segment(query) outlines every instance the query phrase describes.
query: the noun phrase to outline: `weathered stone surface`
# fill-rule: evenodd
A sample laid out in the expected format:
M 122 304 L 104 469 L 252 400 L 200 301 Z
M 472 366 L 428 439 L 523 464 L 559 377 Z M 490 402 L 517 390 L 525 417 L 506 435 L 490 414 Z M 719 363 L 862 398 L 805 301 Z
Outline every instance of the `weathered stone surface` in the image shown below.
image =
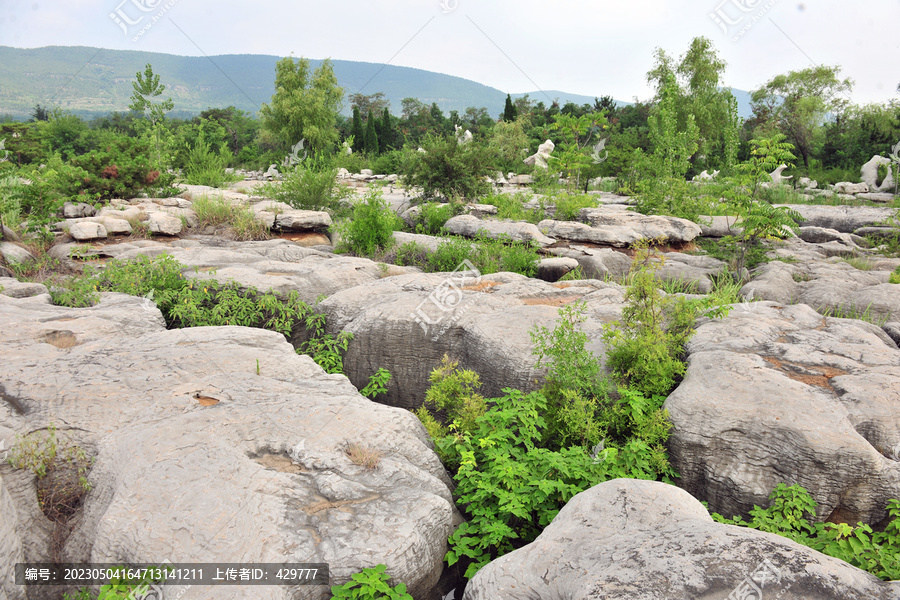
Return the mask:
M 894 342 L 900 346 L 900 321 L 886 322 L 882 329 L 889 335 Z
M 20 534 L 17 530 L 16 526 L 19 521 L 14 502 L 8 491 L 4 478 L 0 476 L 0 517 L 0 596 L 5 600 L 25 600 L 26 598 L 24 586 L 15 585 L 15 564 L 25 562 L 25 554 Z
M 777 535 L 714 522 L 700 503 L 681 489 L 661 483 L 619 478 L 593 487 L 573 497 L 535 541 L 484 566 L 467 585 L 463 600 L 619 600 L 650 599 L 683 600 L 741 598 L 776 598 L 783 600 L 894 600 L 900 592 L 900 582 L 885 582 L 842 561 L 817 552 Z M 763 595 L 731 594 L 751 577 L 762 586 Z
M 68 226 L 68 233 L 75 239 L 79 241 L 88 241 L 98 239 L 102 239 L 107 237 L 107 232 L 105 228 L 102 224 L 97 222 L 82 221 L 73 223 Z
M 630 227 L 615 225 L 610 225 L 602 227 L 593 227 L 583 223 L 545 219 L 538 224 L 538 228 L 554 238 L 577 242 L 586 242 L 610 245 L 617 247 L 625 247 L 633 244 L 637 241 L 644 238 L 639 233 Z
M 818 188 L 818 182 L 807 177 L 801 177 L 797 182 L 798 187 L 810 190 Z
M 0 243 L 0 257 L 9 264 L 16 263 L 29 263 L 37 259 L 25 248 L 13 242 L 4 242 L 6 241 Z
M 587 278 L 603 280 L 611 279 L 619 281 L 629 273 L 633 260 L 626 254 L 607 248 L 596 248 L 578 245 L 573 245 L 567 248 L 552 248 L 548 251 L 553 255 L 575 259 L 578 263 Z
M 877 225 L 896 214 L 896 209 L 876 207 L 840 205 L 836 206 L 822 205 L 775 205 L 779 206 L 785 206 L 797 211 L 802 217 L 801 226 L 814 226 L 832 229 L 845 233 L 851 233 L 862 227 Z
M 873 193 L 861 193 L 856 195 L 857 198 L 867 200 L 874 202 L 888 203 L 892 203 L 894 199 L 894 195 L 892 193 L 884 192 L 877 192 Z
M 67 433 L 96 460 L 89 475 L 93 487 L 62 553 L 74 562 L 151 562 L 198 557 L 213 562 L 328 562 L 336 584 L 371 564 L 382 563 L 418 597 L 424 597 L 441 576 L 447 536 L 458 519 L 449 490 L 450 482 L 419 421 L 406 411 L 374 403 L 361 396 L 343 375 L 327 375 L 306 356 L 298 356 L 281 335 L 262 330 L 234 327 L 209 327 L 167 331 L 158 310 L 145 308 L 140 298 L 105 293 L 100 305 L 82 310 L 50 306 L 47 296 L 17 300 L 0 295 L 0 344 L 10 352 L 0 363 L 0 382 L 23 410 L 12 414 L 3 422 L 19 434 L 39 430 L 51 421 L 65 424 Z M 217 599 L 316 599 L 327 597 L 325 588 L 292 589 L 276 587 L 217 588 Z M 37 505 L 33 482 L 12 495 L 15 512 L 8 511 L 1 491 L 4 519 L 18 513 L 16 527 L 26 538 L 41 525 L 27 518 Z M 353 463 L 346 453 L 352 443 L 381 454 L 373 470 Z M 16 551 L 0 524 L 0 553 Z M 181 597 L 190 600 L 208 598 L 208 590 L 194 588 Z
M 528 157 L 523 161 L 526 165 L 533 166 L 536 168 L 547 169 L 551 154 L 555 148 L 555 144 L 549 139 L 540 145 L 536 153 Z
M 556 282 L 564 276 L 579 267 L 578 261 L 572 258 L 545 258 L 540 261 L 537 274 L 537 278 L 548 282 Z
M 89 217 L 96 214 L 96 209 L 91 205 L 84 203 L 76 203 L 66 202 L 62 208 L 62 214 L 64 218 L 74 218 Z
M 332 225 L 332 220 L 330 216 L 327 212 L 320 211 L 292 210 L 276 215 L 275 220 L 275 226 L 280 229 L 285 230 L 299 231 L 318 230 L 324 230 Z
M 21 298 L 30 297 L 42 294 L 48 294 L 48 290 L 45 285 L 37 283 L 21 282 L 12 277 L 0 277 L 0 294 L 15 298 Z
M 9 228 L 4 225 L 0 224 L 0 239 L 9 242 L 21 242 L 20 238 L 16 232 Z
M 595 228 L 624 227 L 632 230 L 642 239 L 657 239 L 672 243 L 689 242 L 701 234 L 701 227 L 695 223 L 681 218 L 653 215 L 645 215 L 609 206 L 598 208 L 587 208 L 580 210 L 579 219 Z
M 736 308 L 726 319 L 703 322 L 688 345 L 688 368 L 683 381 L 664 403 L 674 426 L 669 442 L 672 465 L 680 475 L 679 485 L 699 499 L 709 501 L 711 510 L 728 515 L 746 513 L 754 504 L 767 505 L 767 496 L 778 483 L 801 484 L 818 503 L 817 518 L 851 522 L 877 523 L 884 518 L 887 501 L 900 495 L 900 463 L 887 457 L 900 440 L 900 350 L 880 328 L 864 321 L 825 318 L 806 305 L 784 306 L 768 302 L 752 302 Z
M 865 183 L 838 182 L 834 186 L 834 192 L 838 194 L 846 194 L 850 195 L 862 193 L 867 193 L 870 191 L 869 186 Z
M 894 185 L 894 167 L 891 159 L 876 155 L 861 167 L 861 180 L 874 192 L 884 192 L 893 191 Z M 887 168 L 887 175 L 879 187 L 878 183 L 878 169 L 879 165 L 885 165 Z
M 713 286 L 712 278 L 727 272 L 727 264 L 717 259 L 706 256 L 697 256 L 673 252 L 663 254 L 664 260 L 659 268 L 654 273 L 655 277 L 662 281 L 680 282 L 686 287 L 686 291 L 693 293 L 709 293 Z
M 104 227 L 109 235 L 128 235 L 133 232 L 133 228 L 129 222 L 120 218 L 102 217 L 98 219 Z
M 161 212 L 150 213 L 148 222 L 149 230 L 153 233 L 174 236 L 180 234 L 183 228 L 182 221 L 177 217 Z
M 381 401 L 406 408 L 421 406 L 429 384 L 429 374 L 446 354 L 459 361 L 461 367 L 478 371 L 483 383 L 482 393 L 487 397 L 500 396 L 504 387 L 528 390 L 539 388 L 543 370 L 536 369 L 529 332 L 534 325 L 552 327 L 560 306 L 579 300 L 587 302 L 588 318 L 585 328 L 590 341 L 589 348 L 599 356 L 604 356 L 600 333 L 601 323 L 617 319 L 623 300 L 623 287 L 597 281 L 548 283 L 511 273 L 500 273 L 478 277 L 470 272 L 453 274 L 418 274 L 397 276 L 337 292 L 319 305 L 328 314 L 328 329 L 333 334 L 345 329 L 354 335 L 344 359 L 345 372 L 353 383 L 364 385 L 380 366 L 386 368 L 393 374 L 387 394 Z
M 484 235 L 497 240 L 505 236 L 515 241 L 525 242 L 534 241 L 543 247 L 552 244 L 556 241 L 544 235 L 535 225 L 530 223 L 481 220 L 474 216 L 468 215 L 459 215 L 448 220 L 445 225 L 446 230 L 455 235 L 473 238 Z
M 866 244 L 865 240 L 861 237 L 853 234 L 842 233 L 832 229 L 817 227 L 800 227 L 798 230 L 798 237 L 806 242 L 815 244 L 826 243 L 836 241 L 850 248 L 860 250 L 859 244 Z
M 862 227 L 854 231 L 854 234 L 863 237 L 868 236 L 877 239 L 888 239 L 896 236 L 900 236 L 900 228 L 890 227 Z
M 728 216 L 700 216 L 701 236 L 719 238 L 727 236 L 738 236 L 743 229 L 734 225 L 738 221 L 738 217 Z

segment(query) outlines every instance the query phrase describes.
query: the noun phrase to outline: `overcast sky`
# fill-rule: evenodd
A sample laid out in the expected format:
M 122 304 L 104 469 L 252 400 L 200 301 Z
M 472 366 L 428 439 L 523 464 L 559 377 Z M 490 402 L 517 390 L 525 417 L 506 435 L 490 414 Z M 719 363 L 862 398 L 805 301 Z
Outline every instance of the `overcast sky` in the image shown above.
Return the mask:
M 708 36 L 728 64 L 723 84 L 750 91 L 778 74 L 819 64 L 843 66 L 842 75 L 855 81 L 852 99 L 856 103 L 881 102 L 897 97 L 900 80 L 900 0 L 864 0 L 858 3 L 836 0 L 616 0 L 373 0 L 368 2 L 343 0 L 243 0 L 0 0 L 0 45 L 30 48 L 51 45 L 74 45 L 162 52 L 181 55 L 262 54 L 355 60 L 419 68 L 463 77 L 510 92 L 557 90 L 592 96 L 610 95 L 619 100 L 648 99 L 652 94 L 645 81 L 655 46 L 680 57 L 694 36 Z M 366 91 L 378 91 L 377 78 Z

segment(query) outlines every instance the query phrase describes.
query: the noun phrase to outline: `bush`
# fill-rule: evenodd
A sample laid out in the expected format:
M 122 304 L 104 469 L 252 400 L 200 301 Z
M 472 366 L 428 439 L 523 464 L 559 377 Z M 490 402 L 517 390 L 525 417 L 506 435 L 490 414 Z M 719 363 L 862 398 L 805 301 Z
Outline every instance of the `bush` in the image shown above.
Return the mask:
M 458 237 L 450 237 L 438 245 L 437 250 L 428 257 L 428 270 L 432 272 L 452 272 L 458 268 L 463 262 L 470 259 L 474 253 L 474 243 L 464 238 Z
M 169 187 L 173 181 L 173 176 L 164 175 L 150 166 L 149 149 L 141 141 L 123 136 L 115 136 L 102 148 L 74 158 L 70 161 L 72 166 L 83 170 L 86 174 L 80 183 L 78 194 L 97 199 L 106 200 L 114 198 L 133 198 L 146 188 Z
M 889 280 L 889 282 L 893 284 L 900 284 L 900 267 L 899 267 L 890 275 Z
M 402 172 L 406 185 L 422 187 L 425 199 L 441 195 L 451 200 L 473 199 L 490 191 L 490 185 L 485 179 L 492 171 L 492 156 L 482 144 L 474 140 L 464 144 L 459 143 L 455 136 L 438 137 L 430 136 L 423 142 L 424 153 L 415 152 L 404 162 Z
M 886 581 L 900 579 L 900 501 L 893 499 L 888 502 L 887 510 L 891 520 L 882 532 L 873 531 L 869 525 L 858 523 L 856 527 L 843 523 L 813 523 L 808 520 L 814 518 L 817 504 L 803 487 L 797 485 L 787 486 L 780 482 L 770 495 L 771 504 L 766 510 L 756 505 L 750 512 L 750 521 L 744 521 L 740 516 L 727 520 L 717 513 L 712 513 L 713 519 L 719 522 L 747 527 L 781 535 L 830 556 L 841 559 Z
M 387 175 L 394 174 L 398 174 L 402 171 L 402 167 L 405 156 L 403 151 L 397 150 L 393 150 L 380 154 L 372 163 L 371 168 L 375 174 L 383 174 Z
M 286 203 L 296 209 L 309 210 L 324 210 L 334 214 L 340 211 L 344 201 L 354 195 L 352 190 L 336 182 L 337 168 L 324 167 L 320 170 L 316 164 L 308 159 L 293 169 L 283 174 L 283 181 L 270 183 L 260 187 L 260 194 Z
M 405 584 L 399 583 L 393 587 L 389 585 L 390 577 L 386 572 L 386 565 L 380 564 L 373 568 L 367 568 L 362 571 L 351 576 L 351 580 L 341 586 L 331 586 L 332 599 L 373 600 L 413 600 L 412 596 L 407 593 Z
M 454 216 L 458 215 L 461 211 L 461 207 L 457 204 L 441 204 L 430 202 L 420 205 L 420 212 L 416 221 L 415 228 L 416 233 L 431 235 L 437 235 L 441 234 L 445 223 Z
M 400 228 L 401 221 L 384 199 L 380 191 L 370 190 L 362 201 L 355 204 L 352 209 L 352 216 L 337 227 L 340 237 L 339 252 L 348 251 L 358 256 L 374 256 L 376 252 L 385 251 L 393 242 L 392 232 Z
M 219 196 L 201 196 L 193 200 L 192 208 L 197 215 L 201 227 L 226 227 L 228 236 L 238 241 L 263 240 L 270 238 L 266 224 L 249 208 Z
M 498 207 L 497 219 L 507 219 L 519 221 L 525 221 L 536 224 L 546 217 L 543 208 L 537 208 L 526 210 L 524 204 L 532 200 L 533 195 L 523 192 L 518 192 L 514 194 L 499 193 L 490 195 L 484 198 L 480 199 L 481 203 Z
M 560 194 L 554 198 L 556 209 L 555 220 L 572 221 L 577 220 L 580 210 L 584 208 L 592 208 L 597 206 L 597 198 L 589 194 Z
M 218 153 L 212 150 L 209 143 L 200 138 L 188 153 L 184 173 L 185 180 L 188 184 L 215 187 L 220 187 L 224 185 L 242 179 L 238 176 L 229 176 L 224 172 L 232 157 L 230 151 L 224 146 Z

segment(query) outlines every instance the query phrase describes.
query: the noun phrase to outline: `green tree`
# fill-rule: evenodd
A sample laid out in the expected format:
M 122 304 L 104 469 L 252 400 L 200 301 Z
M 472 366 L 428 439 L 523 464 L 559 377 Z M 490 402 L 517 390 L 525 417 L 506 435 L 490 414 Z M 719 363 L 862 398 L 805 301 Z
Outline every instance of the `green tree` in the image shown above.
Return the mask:
M 516 107 L 513 103 L 510 95 L 508 94 L 506 99 L 504 111 L 502 117 L 503 121 L 508 122 L 514 122 L 518 116 Z
M 174 104 L 171 98 L 165 100 L 153 101 L 160 97 L 166 88 L 160 82 L 160 77 L 153 72 L 152 65 L 148 63 L 143 74 L 140 72 L 136 72 L 136 80 L 133 84 L 133 92 L 129 109 L 144 116 L 145 121 L 150 126 L 144 130 L 152 139 L 156 151 L 155 164 L 160 167 L 162 163 L 161 135 L 164 124 L 166 113 L 174 108 Z
M 363 150 L 365 144 L 364 131 L 360 114 L 360 110 L 358 106 L 353 106 L 353 122 L 351 132 L 353 139 L 353 143 L 352 148 L 354 152 L 359 152 Z
M 381 118 L 376 124 L 379 146 L 379 152 L 385 152 L 392 148 L 396 148 L 396 133 L 392 117 L 387 106 L 383 110 Z
M 293 145 L 305 138 L 308 148 L 319 151 L 330 151 L 338 141 L 339 135 L 336 124 L 343 97 L 343 89 L 338 85 L 331 61 L 327 58 L 311 76 L 309 60 L 301 57 L 297 62 L 293 57 L 286 57 L 276 64 L 275 92 L 270 104 L 263 104 L 260 111 L 263 121 L 263 127 L 277 136 L 284 144 Z
M 369 111 L 365 133 L 365 152 L 370 155 L 374 155 L 378 153 L 378 140 L 377 136 L 375 118 L 372 112 Z
M 786 74 L 778 75 L 752 94 L 754 113 L 767 115 L 769 124 L 774 124 L 796 148 L 808 170 L 810 156 L 814 154 L 818 145 L 822 142 L 823 125 L 828 114 L 841 114 L 848 103 L 838 96 L 851 90 L 853 83 L 850 79 L 839 80 L 840 66 L 817 66 L 797 71 L 791 71 Z

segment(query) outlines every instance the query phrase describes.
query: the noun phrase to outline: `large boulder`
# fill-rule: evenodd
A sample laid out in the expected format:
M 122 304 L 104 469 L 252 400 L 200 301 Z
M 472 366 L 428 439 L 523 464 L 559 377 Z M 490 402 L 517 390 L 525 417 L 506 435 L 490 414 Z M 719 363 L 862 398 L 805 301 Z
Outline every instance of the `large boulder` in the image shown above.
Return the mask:
M 509 238 L 514 241 L 525 242 L 534 242 L 542 246 L 552 245 L 555 241 L 542 233 L 538 227 L 531 223 L 488 220 L 483 220 L 471 215 L 459 215 L 448 220 L 444 226 L 449 233 L 470 238 L 476 238 L 483 235 L 493 239 Z
M 801 205 L 776 205 L 790 208 L 800 213 L 802 220 L 800 224 L 806 226 L 814 226 L 832 229 L 845 233 L 852 233 L 860 228 L 879 225 L 886 220 L 897 215 L 896 209 L 876 207 L 839 205 L 834 206 L 826 205 Z
M 549 139 L 540 145 L 537 152 L 533 155 L 528 157 L 523 161 L 526 165 L 533 166 L 536 168 L 548 169 L 550 156 L 555 148 L 555 144 Z
M 861 179 L 873 192 L 892 192 L 895 184 L 894 179 L 894 167 L 890 158 L 883 157 L 879 155 L 876 155 L 861 167 Z M 878 181 L 879 177 L 878 170 L 879 165 L 884 165 L 887 169 L 887 175 L 883 180 L 879 186 Z
M 579 220 L 599 229 L 620 227 L 630 229 L 639 239 L 656 240 L 668 243 L 682 243 L 691 241 L 700 235 L 702 231 L 699 225 L 688 220 L 675 217 L 652 215 L 643 215 L 612 204 L 598 208 L 586 208 L 581 210 L 579 214 Z
M 0 370 L 8 412 L 3 424 L 24 435 L 56 422 L 67 439 L 96 459 L 87 477 L 93 486 L 60 552 L 66 561 L 91 563 L 185 561 L 187 556 L 218 563 L 279 562 L 328 562 L 333 585 L 347 581 L 352 573 L 381 562 L 418 597 L 426 597 L 441 576 L 447 537 L 459 520 L 452 500 L 449 479 L 417 417 L 406 411 L 370 402 L 342 375 L 327 375 L 309 357 L 299 356 L 281 334 L 238 327 L 209 327 L 167 331 L 160 312 L 137 297 L 104 293 L 100 305 L 80 310 L 51 306 L 47 295 L 17 300 L 0 295 L 0 344 L 7 349 Z M 14 511 L 0 488 L 4 524 L 0 526 L 0 553 L 14 559 L 17 545 L 5 523 L 12 518 L 17 531 L 34 546 L 47 522 L 37 509 L 34 477 L 16 470 L 26 481 L 11 492 Z M 324 586 L 306 586 L 297 591 L 282 587 L 217 587 L 216 599 L 322 599 L 330 596 Z M 198 587 L 185 590 L 184 600 L 208 598 L 208 591 Z M 47 558 L 34 547 L 24 558 Z
M 838 194 L 845 194 L 850 195 L 869 192 L 869 186 L 865 183 L 839 182 L 834 185 L 834 192 Z
M 664 403 L 673 424 L 669 445 L 673 468 L 680 474 L 679 485 L 699 499 L 708 501 L 711 509 L 727 516 L 748 512 L 755 504 L 764 506 L 772 489 L 779 483 L 803 485 L 818 503 L 818 518 L 832 521 L 877 523 L 885 519 L 887 500 L 900 497 L 900 464 L 891 457 L 900 440 L 900 349 L 879 327 L 862 321 L 824 317 L 805 305 L 784 306 L 769 302 L 754 302 L 722 319 L 703 322 L 687 346 L 688 368 L 683 381 Z
M 885 582 L 846 563 L 773 534 L 714 522 L 700 503 L 682 490 L 659 482 L 618 479 L 599 484 L 573 497 L 534 542 L 499 558 L 482 568 L 467 585 L 463 600 L 616 600 L 651 599 L 682 600 L 739 598 L 749 600 L 775 598 L 783 600 L 894 600 L 900 593 L 900 582 Z
M 104 225 L 97 222 L 81 221 L 75 222 L 68 226 L 68 232 L 71 237 L 78 241 L 89 241 L 99 239 L 107 238 L 107 231 Z
M 567 247 L 550 248 L 549 253 L 555 256 L 575 259 L 578 263 L 586 277 L 592 279 L 621 281 L 631 270 L 632 260 L 626 253 L 607 248 L 601 248 L 579 245 L 571 245 Z

